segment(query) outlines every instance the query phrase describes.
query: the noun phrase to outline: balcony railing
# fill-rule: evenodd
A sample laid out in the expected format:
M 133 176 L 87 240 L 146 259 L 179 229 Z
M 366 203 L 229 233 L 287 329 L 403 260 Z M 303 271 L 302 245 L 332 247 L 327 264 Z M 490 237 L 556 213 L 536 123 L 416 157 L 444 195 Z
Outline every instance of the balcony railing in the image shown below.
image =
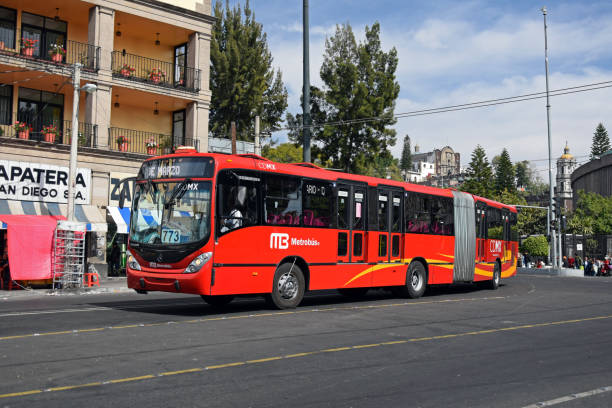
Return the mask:
M 72 122 L 65 120 L 58 123 L 55 121 L 46 122 L 37 117 L 28 119 L 17 114 L 18 119 L 14 119 L 11 125 L 5 124 L 0 125 L 1 133 L 1 137 L 8 138 L 16 138 L 50 143 L 60 145 L 69 145 L 71 142 L 71 134 Z M 87 123 L 79 122 L 78 143 L 78 147 L 95 147 L 97 144 L 97 126 Z M 23 128 L 20 132 L 14 124 L 18 121 L 24 124 Z
M 178 146 L 183 145 L 194 146 L 197 150 L 199 147 L 199 141 L 185 138 L 173 140 L 172 136 L 167 134 L 112 127 L 109 127 L 109 139 L 108 144 L 110 150 L 143 154 L 156 155 L 169 153 Z M 148 145 L 153 147 L 146 147 Z
M 96 71 L 99 69 L 100 47 L 70 40 L 66 40 L 65 48 L 46 45 L 41 46 L 38 42 L 31 48 L 26 48 L 19 44 L 15 49 L 7 48 L 1 49 L 0 53 L 12 55 L 20 57 L 42 61 L 47 61 L 56 64 L 61 64 L 72 65 L 76 63 L 82 63 L 82 70 Z
M 200 89 L 200 70 L 198 69 L 176 65 L 170 62 L 161 61 L 119 51 L 112 51 L 112 67 L 113 77 L 151 84 L 156 86 L 181 89 L 197 93 Z

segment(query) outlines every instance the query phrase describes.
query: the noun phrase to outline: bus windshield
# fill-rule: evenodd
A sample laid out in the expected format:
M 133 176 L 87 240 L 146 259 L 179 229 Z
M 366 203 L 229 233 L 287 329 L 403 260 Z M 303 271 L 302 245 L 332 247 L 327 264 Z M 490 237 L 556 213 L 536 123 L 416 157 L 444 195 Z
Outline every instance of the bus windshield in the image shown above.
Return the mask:
M 153 245 L 178 245 L 206 241 L 210 235 L 210 217 L 211 181 L 193 181 L 185 180 L 176 182 L 155 182 L 137 183 L 133 203 L 130 237 L 131 242 Z

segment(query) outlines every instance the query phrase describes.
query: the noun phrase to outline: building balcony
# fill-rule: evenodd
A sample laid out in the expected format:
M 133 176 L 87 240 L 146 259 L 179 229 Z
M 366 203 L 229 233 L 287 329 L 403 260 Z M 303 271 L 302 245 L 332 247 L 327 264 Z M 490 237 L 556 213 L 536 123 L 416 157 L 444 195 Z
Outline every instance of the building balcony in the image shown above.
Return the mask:
M 14 125 L 0 125 L 0 137 L 7 138 L 15 138 L 58 145 L 70 145 L 71 141 L 71 134 L 72 122 L 67 120 L 61 121 L 58 123 L 53 122 L 45 123 L 41 117 L 26 118 L 19 115 L 13 121 Z M 97 126 L 79 121 L 78 142 L 78 147 L 95 147 L 97 144 Z M 17 121 L 23 124 L 22 129 L 17 129 L 16 125 Z
M 100 47 L 71 40 L 67 40 L 64 48 L 58 46 L 42 47 L 37 42 L 31 47 L 24 47 L 23 44 L 17 44 L 16 49 L 6 48 L 3 41 L 0 37 L 0 55 L 16 58 L 20 60 L 28 60 L 42 62 L 59 66 L 68 65 L 72 65 L 76 63 L 82 63 L 82 70 L 95 72 L 99 70 L 100 51 Z
M 200 88 L 200 80 L 201 70 L 164 61 L 149 58 L 120 51 L 112 51 L 112 72 L 114 78 L 145 83 L 156 87 L 171 88 L 193 92 L 199 92 Z
M 108 145 L 110 150 L 124 152 L 153 155 L 167 154 L 177 147 L 183 145 L 193 146 L 199 151 L 199 141 L 197 140 L 176 137 L 173 139 L 172 135 L 166 134 L 114 127 L 110 127 Z

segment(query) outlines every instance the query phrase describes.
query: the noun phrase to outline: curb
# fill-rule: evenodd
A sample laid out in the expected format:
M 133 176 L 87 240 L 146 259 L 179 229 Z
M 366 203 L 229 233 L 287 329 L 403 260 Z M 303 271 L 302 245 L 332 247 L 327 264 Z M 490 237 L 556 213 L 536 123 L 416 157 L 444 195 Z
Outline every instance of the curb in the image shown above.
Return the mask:
M 99 287 L 78 288 L 61 290 L 43 289 L 31 289 L 8 291 L 0 291 L 0 300 L 7 300 L 17 298 L 44 296 L 59 296 L 84 295 L 129 293 L 133 292 L 133 289 L 128 288 L 126 279 L 115 279 L 117 280 L 101 281 L 101 286 Z M 109 286 L 104 286 L 104 284 L 112 284 Z
M 519 274 L 545 276 L 573 277 L 587 278 L 591 278 L 591 276 L 584 276 L 584 271 L 579 269 L 559 268 L 560 269 L 552 268 L 521 268 L 517 267 L 517 274 Z

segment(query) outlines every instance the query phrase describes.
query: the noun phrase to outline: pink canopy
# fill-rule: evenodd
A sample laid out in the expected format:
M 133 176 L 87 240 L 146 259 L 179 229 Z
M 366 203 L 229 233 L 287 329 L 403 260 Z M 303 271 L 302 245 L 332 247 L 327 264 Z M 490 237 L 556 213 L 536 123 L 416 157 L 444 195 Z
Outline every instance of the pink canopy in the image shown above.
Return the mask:
M 39 280 L 52 278 L 51 266 L 54 234 L 58 221 L 66 218 L 62 216 L 20 215 L 8 215 L 0 214 L 0 220 L 7 225 L 7 238 L 10 274 L 12 280 Z

